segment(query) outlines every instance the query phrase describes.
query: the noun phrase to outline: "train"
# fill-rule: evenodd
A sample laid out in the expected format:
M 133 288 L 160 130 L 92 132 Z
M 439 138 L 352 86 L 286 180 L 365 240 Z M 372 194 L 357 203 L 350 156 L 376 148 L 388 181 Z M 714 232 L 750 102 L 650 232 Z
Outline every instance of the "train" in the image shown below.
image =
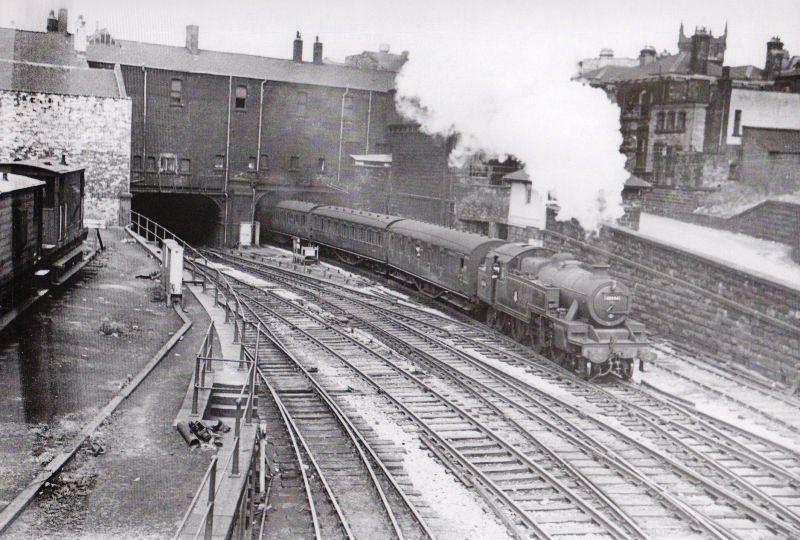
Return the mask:
M 20 160 L 0 163 L 0 222 L 7 233 L 0 244 L 0 314 L 10 312 L 38 283 L 56 280 L 83 258 L 82 244 L 89 230 L 84 226 L 85 168 L 67 164 L 66 157 L 57 158 Z
M 631 319 L 632 294 L 627 286 L 610 275 L 608 266 L 584 264 L 569 254 L 521 243 L 510 242 L 401 217 L 303 201 L 285 200 L 275 206 L 270 229 L 278 239 L 300 238 L 326 248 L 341 261 L 353 265 L 363 265 L 380 274 L 400 281 L 433 298 L 441 300 L 473 315 L 589 380 L 610 374 L 626 380 L 631 379 L 638 363 L 640 370 L 657 355 L 650 348 L 644 324 Z

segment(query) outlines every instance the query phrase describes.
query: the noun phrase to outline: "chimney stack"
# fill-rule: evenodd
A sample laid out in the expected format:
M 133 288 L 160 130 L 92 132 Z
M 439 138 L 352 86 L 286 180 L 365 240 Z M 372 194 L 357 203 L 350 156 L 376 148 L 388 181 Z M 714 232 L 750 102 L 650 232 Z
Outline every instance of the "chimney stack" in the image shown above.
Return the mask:
M 784 43 L 776 36 L 767 42 L 767 51 L 764 71 L 767 80 L 773 80 L 781 71 L 784 51 L 783 50 Z
M 58 21 L 53 10 L 51 10 L 47 18 L 46 25 L 47 32 L 58 32 Z
M 640 52 L 639 61 L 639 65 L 643 66 L 654 62 L 656 58 L 656 49 L 652 46 L 646 45 Z
M 199 51 L 199 25 L 186 25 L 186 47 L 192 55 L 197 55 Z
M 86 30 L 86 23 L 82 15 L 79 15 L 76 25 L 74 44 L 74 48 L 79 55 L 85 56 L 87 45 L 88 36 Z
M 691 46 L 690 69 L 692 73 L 699 74 L 707 74 L 707 68 L 710 51 L 710 47 L 711 35 L 705 28 L 701 27 L 696 29 L 694 34 L 691 39 Z
M 316 40 L 313 46 L 313 63 L 318 64 L 322 64 L 323 52 L 323 44 L 319 41 L 319 37 L 316 35 Z
M 303 42 L 301 38 L 301 35 L 299 31 L 297 31 L 295 39 L 293 43 L 293 60 L 296 62 L 302 62 L 302 58 Z
M 62 152 L 61 161 L 59 162 L 63 165 L 67 165 L 66 157 L 66 153 L 64 152 Z
M 64 8 L 59 9 L 58 18 L 57 30 L 59 33 L 66 34 L 68 33 L 68 9 Z

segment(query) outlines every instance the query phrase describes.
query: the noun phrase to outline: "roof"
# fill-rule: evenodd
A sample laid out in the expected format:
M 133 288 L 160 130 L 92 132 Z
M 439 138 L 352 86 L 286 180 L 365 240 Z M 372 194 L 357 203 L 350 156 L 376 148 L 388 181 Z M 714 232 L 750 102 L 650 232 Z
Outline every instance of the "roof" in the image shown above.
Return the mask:
M 383 163 L 392 163 L 392 154 L 366 154 L 362 155 L 351 155 L 350 157 L 358 161 L 374 162 Z
M 278 208 L 303 212 L 309 212 L 315 208 L 319 207 L 321 204 L 302 201 L 290 200 L 280 201 L 275 207 Z
M 122 97 L 115 73 L 111 70 L 104 70 L 29 63 L 0 59 L 0 90 L 47 93 L 52 94 L 90 96 L 112 98 Z
M 532 252 L 546 250 L 545 248 L 524 243 L 506 243 L 492 249 L 490 253 L 498 256 L 498 261 L 504 264 L 519 256 L 528 252 Z
M 630 175 L 626 181 L 624 185 L 625 188 L 648 188 L 653 187 L 651 183 L 642 179 L 639 177 L 634 175 Z
M 44 171 L 57 174 L 63 174 L 86 170 L 82 166 L 67 164 L 63 164 L 56 158 L 43 158 L 35 159 L 14 161 L 4 162 L 0 163 L 0 168 L 18 172 L 31 170 L 36 171 Z
M 788 71 L 782 72 L 775 77 L 777 78 L 787 78 L 800 77 L 800 67 Z
M 503 180 L 510 182 L 518 182 L 531 183 L 530 177 L 523 168 L 503 176 Z
M 404 218 L 400 217 L 363 211 L 345 207 L 327 206 L 323 206 L 315 209 L 313 214 L 316 215 L 340 219 L 345 219 L 351 222 L 383 229 L 392 224 Z
M 0 28 L 0 59 L 23 61 L 34 63 L 88 68 L 87 62 L 76 54 L 74 47 L 74 38 L 72 34 L 66 34 L 58 32 L 44 32 L 21 30 L 10 28 Z
M 46 185 L 44 184 L 46 183 L 26 176 L 9 173 L 0 176 L 0 194 L 4 194 L 22 190 L 30 189 Z
M 506 242 L 474 233 L 465 232 L 414 220 L 404 219 L 390 225 L 389 230 L 406 236 L 443 247 L 459 253 L 470 254 L 482 246 L 499 244 Z
M 350 55 L 345 58 L 345 64 L 364 69 L 371 69 L 386 70 L 398 72 L 407 60 L 407 54 L 405 53 L 399 55 L 391 53 L 387 51 L 363 51 L 362 53 L 354 55 Z
M 116 40 L 115 44 L 88 43 L 86 54 L 89 61 L 134 66 L 140 66 L 171 71 L 243 77 L 293 83 L 386 92 L 394 87 L 394 73 L 390 71 L 360 69 L 343 65 L 319 64 L 236 53 L 222 52 L 200 49 L 197 54 L 192 54 L 186 47 L 146 43 L 126 40 Z
M 743 144 L 748 140 L 755 140 L 756 143 L 770 153 L 783 153 L 800 154 L 800 130 L 779 129 L 771 128 L 760 128 L 747 126 L 743 126 Z

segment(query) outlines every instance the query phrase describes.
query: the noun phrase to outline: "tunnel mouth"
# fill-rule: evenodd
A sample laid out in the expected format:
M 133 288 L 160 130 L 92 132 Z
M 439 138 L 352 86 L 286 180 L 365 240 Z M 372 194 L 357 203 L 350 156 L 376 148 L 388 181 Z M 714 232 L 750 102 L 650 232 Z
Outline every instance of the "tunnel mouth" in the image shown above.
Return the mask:
M 220 213 L 219 206 L 208 196 L 193 194 L 140 193 L 134 195 L 131 202 L 132 210 L 141 214 L 161 225 L 191 245 L 200 246 L 218 246 L 220 242 L 219 234 L 220 226 Z

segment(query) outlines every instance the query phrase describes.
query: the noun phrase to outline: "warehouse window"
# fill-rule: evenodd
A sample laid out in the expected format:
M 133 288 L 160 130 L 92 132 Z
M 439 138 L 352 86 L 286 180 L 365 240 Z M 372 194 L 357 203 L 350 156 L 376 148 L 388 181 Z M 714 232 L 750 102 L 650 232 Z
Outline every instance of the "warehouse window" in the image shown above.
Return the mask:
M 260 170 L 266 171 L 269 170 L 269 156 L 266 154 L 261 154 L 260 159 L 259 166 Z
M 225 156 L 223 155 L 216 155 L 214 158 L 213 165 L 214 169 L 222 169 L 224 168 Z
M 326 171 L 326 158 L 322 157 L 318 159 L 317 170 L 319 174 L 324 174 Z
M 176 173 L 176 157 L 171 154 L 161 154 L 159 158 L 159 172 L 172 173 Z
M 146 168 L 147 172 L 156 172 L 156 161 L 154 157 L 153 156 L 149 156 L 146 160 Z
M 182 173 L 189 173 L 191 169 L 191 163 L 189 159 L 184 158 L 180 160 L 179 165 L 179 172 Z
M 182 79 L 172 79 L 170 87 L 170 105 L 175 106 L 182 106 Z
M 741 137 L 741 116 L 742 110 L 735 110 L 734 119 L 733 131 L 732 135 L 736 137 Z
M 302 118 L 306 116 L 308 96 L 307 92 L 299 92 L 297 98 L 297 116 Z
M 300 165 L 299 160 L 299 156 L 291 156 L 289 162 L 289 171 L 299 171 Z
M 256 168 L 256 157 L 252 156 L 251 155 L 248 159 L 248 170 L 254 171 Z
M 132 166 L 133 170 L 138 171 L 140 171 L 142 167 L 142 160 L 141 156 L 134 156 L 133 159 Z
M 235 108 L 239 110 L 244 110 L 246 105 L 247 91 L 247 87 L 243 85 L 236 86 L 235 97 Z

